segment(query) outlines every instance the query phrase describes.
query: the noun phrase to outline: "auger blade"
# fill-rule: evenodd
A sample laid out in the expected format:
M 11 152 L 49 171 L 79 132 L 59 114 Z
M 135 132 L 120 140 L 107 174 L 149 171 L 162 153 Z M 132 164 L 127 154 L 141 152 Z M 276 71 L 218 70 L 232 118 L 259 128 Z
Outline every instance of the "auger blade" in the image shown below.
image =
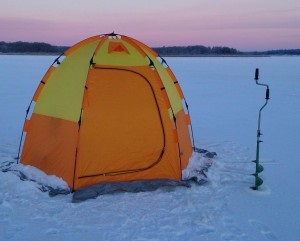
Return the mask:
M 255 186 L 251 187 L 253 190 L 257 190 L 259 186 L 261 186 L 263 184 L 263 180 L 259 177 L 258 177 L 256 173 L 255 178 Z
M 261 164 L 257 164 L 256 169 L 256 173 L 261 173 L 264 169 L 264 168 Z

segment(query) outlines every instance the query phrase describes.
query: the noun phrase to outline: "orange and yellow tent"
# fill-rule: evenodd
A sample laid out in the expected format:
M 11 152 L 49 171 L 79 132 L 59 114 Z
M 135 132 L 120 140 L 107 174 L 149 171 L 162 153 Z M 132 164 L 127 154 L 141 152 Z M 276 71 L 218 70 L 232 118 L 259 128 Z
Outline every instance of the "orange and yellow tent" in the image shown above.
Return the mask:
M 44 76 L 32 98 L 33 107 L 32 112 L 25 120 L 23 132 L 27 134 L 23 144 L 20 163 L 35 166 L 48 174 L 55 175 L 64 179 L 72 190 L 98 183 L 164 179 L 181 180 L 182 171 L 187 165 L 192 152 L 192 145 L 189 131 L 190 117 L 185 111 L 183 105 L 183 94 L 176 78 L 164 60 L 153 50 L 135 39 L 125 36 L 112 33 L 88 38 L 76 44 L 55 60 Z

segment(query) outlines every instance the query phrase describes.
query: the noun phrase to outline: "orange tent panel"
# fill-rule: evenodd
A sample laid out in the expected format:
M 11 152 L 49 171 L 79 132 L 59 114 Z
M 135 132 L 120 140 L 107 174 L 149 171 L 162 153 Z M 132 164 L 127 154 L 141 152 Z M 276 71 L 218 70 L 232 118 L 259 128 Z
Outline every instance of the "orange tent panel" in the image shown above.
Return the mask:
M 166 132 L 163 121 L 159 104 L 149 80 L 142 75 L 130 70 L 102 68 L 97 68 L 90 71 L 87 83 L 87 93 L 89 105 L 83 110 L 82 119 L 82 124 L 80 130 L 78 156 L 76 167 L 76 174 L 77 178 L 87 178 L 97 176 L 101 176 L 118 175 L 135 172 L 144 171 L 151 168 L 160 162 L 165 151 L 166 145 Z M 167 168 L 164 172 L 168 172 Z M 160 177 L 167 176 L 165 174 Z
M 42 170 L 51 175 L 56 175 L 63 178 L 71 188 L 73 185 L 74 167 L 78 134 L 78 124 L 76 123 L 60 119 L 45 116 L 33 113 L 30 121 L 30 125 L 26 137 L 26 141 L 24 145 L 21 158 L 23 164 L 34 166 Z

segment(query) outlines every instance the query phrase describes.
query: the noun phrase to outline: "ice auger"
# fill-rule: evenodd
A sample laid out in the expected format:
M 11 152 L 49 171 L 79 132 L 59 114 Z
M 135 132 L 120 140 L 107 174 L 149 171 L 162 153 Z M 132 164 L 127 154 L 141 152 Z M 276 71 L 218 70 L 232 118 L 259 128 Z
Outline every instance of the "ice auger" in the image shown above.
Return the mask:
M 261 108 L 260 107 L 258 118 L 257 140 L 256 147 L 256 158 L 253 162 L 255 163 L 255 173 L 251 174 L 255 177 L 255 182 L 254 186 L 250 187 L 254 190 L 257 190 L 259 186 L 261 186 L 263 182 L 262 178 L 259 177 L 259 173 L 261 173 L 264 169 L 262 165 L 260 164 L 259 160 L 260 148 L 260 144 L 262 141 L 260 138 L 262 134 L 260 129 L 261 117 L 261 113 L 264 108 L 267 104 L 270 96 L 270 92 L 268 84 L 258 83 L 259 77 L 259 70 L 260 69 L 256 68 L 255 73 L 255 80 L 257 85 L 264 86 L 266 87 L 265 102 Z

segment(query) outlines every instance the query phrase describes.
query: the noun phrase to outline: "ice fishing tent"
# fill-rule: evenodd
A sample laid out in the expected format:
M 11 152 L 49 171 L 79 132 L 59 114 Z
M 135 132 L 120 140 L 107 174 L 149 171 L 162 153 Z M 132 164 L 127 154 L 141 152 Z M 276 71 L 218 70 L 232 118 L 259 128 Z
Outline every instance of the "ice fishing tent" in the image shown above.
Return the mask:
M 171 70 L 163 59 L 153 50 L 135 39 L 113 33 L 91 37 L 80 42 L 71 47 L 52 64 L 41 81 L 33 97 L 31 110 L 24 123 L 23 133 L 26 133 L 22 149 L 20 160 L 22 164 L 35 166 L 48 174 L 55 175 L 64 179 L 72 190 L 98 183 L 144 180 L 181 180 L 181 172 L 187 165 L 192 152 L 191 140 L 189 130 L 190 119 L 183 107 L 183 94 L 177 81 Z

